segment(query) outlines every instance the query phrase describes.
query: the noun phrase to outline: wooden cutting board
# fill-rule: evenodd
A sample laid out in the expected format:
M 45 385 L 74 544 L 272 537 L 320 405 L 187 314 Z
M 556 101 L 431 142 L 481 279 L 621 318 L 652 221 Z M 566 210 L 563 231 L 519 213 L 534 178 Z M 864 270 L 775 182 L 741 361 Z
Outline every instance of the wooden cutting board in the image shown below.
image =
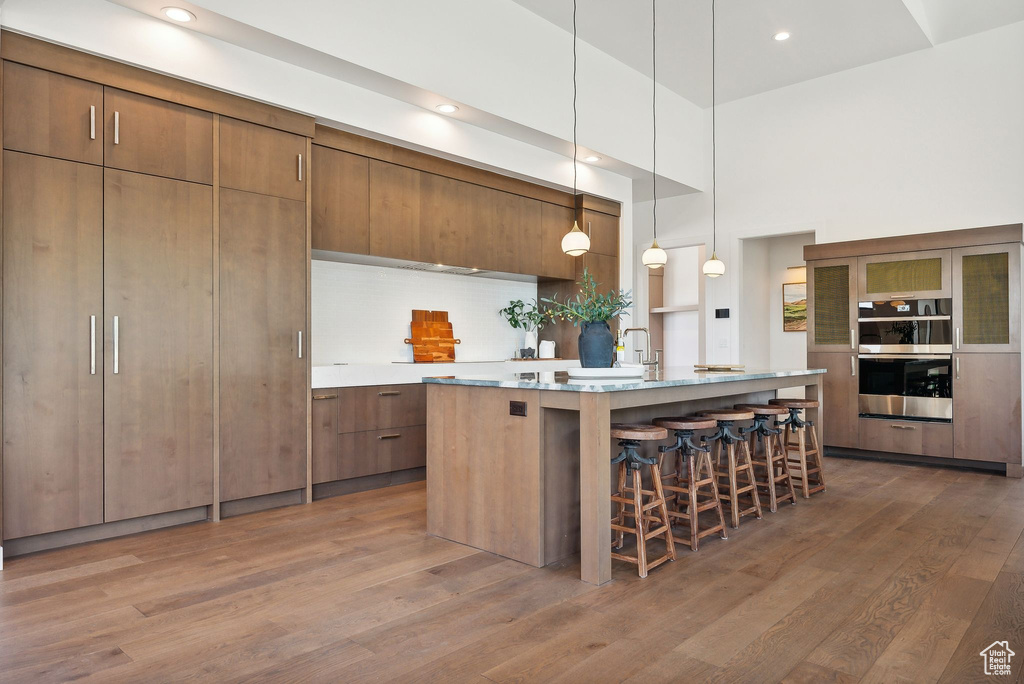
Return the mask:
M 455 361 L 455 345 L 460 344 L 461 340 L 454 338 L 452 325 L 448 320 L 448 311 L 439 311 L 413 310 L 410 327 L 411 337 L 404 340 L 406 344 L 413 344 L 414 361 L 418 363 L 428 363 L 451 362 Z

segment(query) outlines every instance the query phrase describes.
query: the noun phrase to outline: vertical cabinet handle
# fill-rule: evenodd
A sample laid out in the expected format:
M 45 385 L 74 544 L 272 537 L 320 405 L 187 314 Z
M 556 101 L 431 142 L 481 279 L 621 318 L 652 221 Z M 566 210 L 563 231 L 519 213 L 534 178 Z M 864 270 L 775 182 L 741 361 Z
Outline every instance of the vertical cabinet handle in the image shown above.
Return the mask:
M 850 360 L 851 358 L 851 376 L 856 376 L 856 357 L 852 355 L 851 354 Z
M 90 106 L 90 139 L 95 140 L 96 136 L 96 128 L 95 123 L 96 109 L 95 105 Z
M 90 319 L 90 374 L 95 375 L 96 373 L 96 316 L 91 314 Z
M 298 333 L 298 357 L 299 359 L 303 358 L 303 351 L 302 332 L 301 329 Z
M 588 237 L 592 237 L 592 222 L 588 220 L 587 224 L 588 228 Z
M 112 328 L 113 336 L 113 374 L 119 374 L 119 317 L 114 315 Z
M 960 378 L 960 357 L 956 357 L 955 362 L 955 376 L 958 381 Z
M 852 350 L 856 350 L 856 338 L 855 329 L 851 329 L 850 332 L 850 336 L 851 348 Z
M 303 177 L 303 173 L 302 154 L 298 154 L 298 181 L 302 181 Z
M 115 145 L 119 144 L 119 111 L 114 111 L 114 143 Z
M 955 346 L 956 350 L 960 350 L 960 328 L 956 326 L 955 331 Z

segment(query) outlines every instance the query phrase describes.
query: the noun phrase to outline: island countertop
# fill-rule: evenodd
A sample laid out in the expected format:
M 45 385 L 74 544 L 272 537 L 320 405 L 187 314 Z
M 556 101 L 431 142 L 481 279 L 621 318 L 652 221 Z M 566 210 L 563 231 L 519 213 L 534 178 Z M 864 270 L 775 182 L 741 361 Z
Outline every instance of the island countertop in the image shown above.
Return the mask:
M 613 380 L 571 379 L 566 371 L 424 377 L 422 382 L 434 384 L 559 391 L 604 393 L 746 381 L 819 375 L 827 372 L 823 369 L 765 370 L 756 369 L 730 372 L 699 372 L 689 367 L 674 367 L 645 373 L 642 379 Z

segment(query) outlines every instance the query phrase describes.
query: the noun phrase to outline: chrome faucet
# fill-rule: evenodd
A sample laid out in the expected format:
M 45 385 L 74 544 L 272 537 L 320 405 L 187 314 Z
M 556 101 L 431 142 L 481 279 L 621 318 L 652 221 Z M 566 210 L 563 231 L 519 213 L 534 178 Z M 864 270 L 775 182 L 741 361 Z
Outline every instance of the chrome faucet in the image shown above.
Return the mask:
M 643 357 L 644 350 L 635 350 L 640 356 L 639 362 L 643 365 L 649 367 L 653 367 L 656 372 L 660 370 L 660 358 L 661 350 L 655 350 L 655 358 L 652 362 L 650 355 L 652 350 L 651 334 L 647 328 L 628 328 L 623 333 L 623 337 L 627 337 L 630 332 L 642 332 L 645 334 L 647 343 L 646 348 L 647 359 L 645 360 Z

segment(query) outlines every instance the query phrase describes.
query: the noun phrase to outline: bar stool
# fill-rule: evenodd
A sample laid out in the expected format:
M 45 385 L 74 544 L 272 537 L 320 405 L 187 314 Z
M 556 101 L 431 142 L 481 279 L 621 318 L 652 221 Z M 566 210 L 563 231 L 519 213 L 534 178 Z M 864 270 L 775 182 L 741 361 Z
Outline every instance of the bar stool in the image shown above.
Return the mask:
M 736 421 L 753 420 L 755 414 L 750 410 L 718 409 L 698 412 L 698 415 L 718 421 L 718 432 L 711 436 L 703 438 L 704 443 L 714 443 L 714 453 L 716 464 L 716 474 L 721 498 L 729 502 L 732 528 L 738 528 L 741 517 L 752 514 L 758 519 L 762 519 L 762 512 L 748 446 L 746 440 L 734 434 L 731 429 Z M 746 508 L 740 509 L 740 496 L 748 495 L 752 504 Z M 724 450 L 727 460 L 727 470 L 724 474 L 721 470 L 721 457 Z M 746 479 L 740 479 L 745 473 Z
M 781 429 L 774 426 L 777 417 L 787 415 L 789 410 L 782 406 L 740 404 L 733 408 L 741 410 L 749 410 L 754 412 L 754 425 L 750 428 L 741 428 L 740 433 L 745 436 L 749 434 L 749 449 L 756 476 L 760 476 L 757 470 L 764 469 L 764 477 L 757 480 L 758 487 L 766 491 L 769 499 L 769 510 L 774 513 L 778 511 L 778 503 L 788 501 L 795 505 L 796 499 L 787 456 L 782 444 Z M 782 493 L 778 494 L 781 486 Z
M 694 444 L 692 439 L 696 431 L 717 428 L 717 420 L 700 417 L 655 418 L 654 424 L 674 431 L 676 441 L 675 445 L 659 446 L 658 468 L 662 471 L 663 487 L 675 501 L 675 506 L 668 509 L 668 515 L 681 521 L 690 530 L 688 539 L 674 537 L 675 541 L 688 545 L 692 551 L 698 551 L 700 539 L 718 532 L 722 539 L 727 539 L 723 511 L 717 485 L 715 471 L 712 465 L 708 447 Z M 719 521 L 706 529 L 700 529 L 699 513 L 713 510 Z M 672 473 L 665 475 L 663 469 L 664 455 L 675 453 Z
M 796 399 L 771 399 L 769 404 L 784 407 L 789 410 L 790 415 L 787 419 L 777 423 L 785 429 L 783 441 L 789 464 L 798 468 L 798 472 L 792 478 L 799 480 L 803 497 L 807 498 L 818 492 L 822 492 L 826 489 L 821 451 L 816 432 L 813 428 L 813 422 L 803 420 L 800 415 L 801 410 L 816 408 L 820 405 L 817 400 Z M 810 434 L 811 450 L 807 449 L 807 434 Z M 795 444 L 790 441 L 791 435 L 796 437 Z M 797 458 L 793 458 L 794 450 Z
M 620 452 L 610 463 L 619 463 L 617 492 L 610 498 L 617 506 L 617 516 L 611 520 L 612 530 L 616 532 L 615 549 L 622 549 L 625 533 L 635 534 L 637 539 L 637 556 L 632 556 L 612 552 L 612 558 L 637 564 L 640 578 L 645 578 L 649 570 L 665 562 L 676 558 L 674 544 L 662 482 L 656 458 L 642 456 L 637 450 L 642 442 L 664 440 L 669 436 L 665 428 L 648 425 L 615 423 L 611 425 L 611 437 L 619 440 Z M 646 541 L 662 536 L 666 545 L 665 555 L 653 561 L 647 561 Z M 653 490 L 643 490 L 641 469 L 645 466 L 649 467 Z M 625 524 L 627 516 L 634 518 L 634 525 L 629 527 Z M 627 473 L 631 478 L 631 487 L 627 488 Z M 634 506 L 632 511 L 626 510 L 629 505 Z M 649 514 L 656 509 L 656 515 Z M 645 496 L 650 498 L 644 503 Z M 649 523 L 654 523 L 653 530 Z

